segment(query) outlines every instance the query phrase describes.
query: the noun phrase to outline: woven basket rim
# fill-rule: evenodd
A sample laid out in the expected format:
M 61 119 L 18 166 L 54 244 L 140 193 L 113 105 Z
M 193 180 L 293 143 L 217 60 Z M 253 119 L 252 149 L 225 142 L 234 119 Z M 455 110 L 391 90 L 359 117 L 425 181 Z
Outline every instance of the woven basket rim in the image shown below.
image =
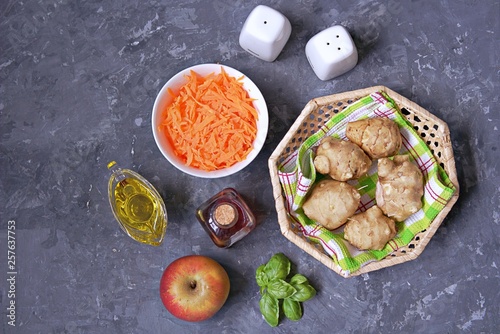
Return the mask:
M 281 232 L 285 237 L 326 266 L 343 277 L 352 277 L 412 260 L 416 259 L 423 251 L 459 197 L 459 186 L 449 129 L 446 123 L 417 104 L 386 87 L 381 85 L 314 98 L 309 101 L 271 155 L 268 161 L 274 198 Z M 438 129 L 442 141 L 440 149 L 442 153 L 441 157 L 435 157 L 437 161 L 443 164 L 450 180 L 456 188 L 455 193 L 421 236 L 417 245 L 411 252 L 395 257 L 388 256 L 378 261 L 371 262 L 363 266 L 355 272 L 347 273 L 342 270 L 340 266 L 335 263 L 331 257 L 324 252 L 320 251 L 311 243 L 306 241 L 290 229 L 290 224 L 280 181 L 278 175 L 278 159 L 306 117 L 318 108 L 338 101 L 358 99 L 378 91 L 384 92 L 392 98 L 400 108 L 408 108 L 420 117 L 424 117 L 439 125 Z

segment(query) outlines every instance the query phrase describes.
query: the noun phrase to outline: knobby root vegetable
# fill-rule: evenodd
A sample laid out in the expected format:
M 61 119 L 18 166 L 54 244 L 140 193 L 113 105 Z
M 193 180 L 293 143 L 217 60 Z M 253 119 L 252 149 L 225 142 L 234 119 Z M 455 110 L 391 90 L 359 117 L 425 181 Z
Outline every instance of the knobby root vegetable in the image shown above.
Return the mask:
M 331 137 L 324 137 L 319 146 L 318 146 L 314 160 L 314 165 L 317 171 L 322 174 L 328 175 L 335 180 L 341 181 L 345 181 L 358 178 L 367 173 L 372 163 L 371 159 L 366 155 L 360 147 L 351 142 L 338 139 Z
M 380 208 L 376 204 L 366 211 L 350 217 L 344 229 L 344 238 L 354 246 L 362 250 L 379 250 L 383 249 L 387 242 L 393 238 L 396 234 L 396 228 L 394 220 L 385 216 Z
M 376 189 L 376 203 L 387 216 L 393 218 L 397 221 L 403 221 L 422 208 L 422 198 L 424 191 L 423 175 L 419 168 L 411 162 L 408 155 L 398 155 L 392 159 L 386 158 L 378 159 L 378 174 L 379 178 Z
M 401 146 L 402 142 L 401 134 L 398 125 L 390 119 L 386 118 L 374 118 L 370 119 L 365 119 L 347 123 L 346 131 L 346 137 L 351 141 L 361 147 L 372 159 L 376 159 L 385 157 L 389 157 L 397 154 Z
M 356 211 L 360 202 L 360 195 L 354 187 L 346 183 L 328 179 L 320 181 L 313 187 L 309 196 L 303 204 L 303 209 L 306 216 L 321 225 L 330 230 L 336 229 L 345 223 Z

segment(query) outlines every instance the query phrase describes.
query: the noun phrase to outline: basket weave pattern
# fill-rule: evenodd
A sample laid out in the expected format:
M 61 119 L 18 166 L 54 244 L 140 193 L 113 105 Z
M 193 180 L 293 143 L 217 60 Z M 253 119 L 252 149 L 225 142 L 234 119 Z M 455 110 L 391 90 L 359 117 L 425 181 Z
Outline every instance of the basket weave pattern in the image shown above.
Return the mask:
M 424 249 L 458 198 L 458 183 L 453 153 L 447 124 L 416 104 L 384 86 L 377 86 L 318 98 L 312 100 L 308 103 L 269 159 L 269 165 L 279 223 L 282 234 L 292 242 L 331 269 L 345 277 L 354 276 L 415 259 Z M 323 249 L 322 246 L 309 240 L 301 233 L 300 229 L 288 215 L 278 175 L 278 167 L 290 154 L 294 153 L 307 138 L 316 132 L 334 115 L 340 112 L 353 102 L 376 91 L 383 91 L 393 99 L 399 107 L 403 115 L 413 126 L 416 131 L 427 144 L 437 161 L 444 169 L 457 190 L 452 198 L 445 207 L 432 222 L 428 229 L 420 232 L 415 237 L 406 247 L 402 247 L 385 258 L 379 261 L 369 263 L 358 270 L 346 276 L 341 269 Z

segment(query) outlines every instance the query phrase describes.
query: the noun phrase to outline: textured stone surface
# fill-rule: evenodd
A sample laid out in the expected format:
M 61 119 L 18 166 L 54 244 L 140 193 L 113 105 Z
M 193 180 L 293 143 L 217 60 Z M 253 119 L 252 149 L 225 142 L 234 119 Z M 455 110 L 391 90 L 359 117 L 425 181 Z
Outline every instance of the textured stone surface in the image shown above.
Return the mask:
M 500 220 L 499 133 L 499 2 L 491 0 L 395 1 L 216 1 L 70 1 L 66 0 L 22 1 L 7 0 L 0 3 L 0 260 L 2 333 L 262 333 L 271 331 L 258 312 L 259 291 L 254 279 L 255 268 L 277 252 L 283 252 L 294 262 L 294 269 L 308 276 L 319 295 L 304 304 L 304 317 L 298 324 L 285 319 L 273 332 L 416 333 L 497 332 L 500 326 L 499 313 Z M 459 200 L 419 259 L 350 279 L 339 277 L 280 235 L 267 166 L 267 159 L 307 102 L 315 97 L 382 84 L 409 98 L 449 123 L 461 189 Z M 245 72 L 261 89 L 269 106 L 270 124 L 268 137 L 262 152 L 250 166 L 233 176 L 216 180 L 198 179 L 180 173 L 162 157 L 152 138 L 150 116 L 156 93 L 171 76 L 185 67 L 204 62 L 220 62 Z M 187 254 L 205 254 L 219 261 L 228 271 L 233 286 L 227 303 L 215 317 L 203 323 L 189 324 L 176 320 L 162 307 L 157 288 L 163 269 L 173 260 Z M 156 248 L 138 244 L 120 232 L 108 205 L 106 163 L 111 160 L 141 173 L 158 188 L 168 207 L 170 222 L 164 244 Z M 255 231 L 228 250 L 216 248 L 194 218 L 195 207 L 228 185 L 237 189 L 247 200 L 260 222 Z M 359 63 L 351 72 L 325 83 L 314 75 L 303 52 L 307 40 L 318 32 L 337 23 L 347 27 L 359 49 Z M 276 61 L 269 64 L 250 55 L 238 45 L 239 32 L 248 14 L 257 4 L 266 4 L 285 14 L 292 23 L 292 36 Z M 16 297 L 9 297 L 7 257 L 8 220 L 16 225 Z M 12 299 L 16 304 L 16 327 L 8 326 L 7 307 Z

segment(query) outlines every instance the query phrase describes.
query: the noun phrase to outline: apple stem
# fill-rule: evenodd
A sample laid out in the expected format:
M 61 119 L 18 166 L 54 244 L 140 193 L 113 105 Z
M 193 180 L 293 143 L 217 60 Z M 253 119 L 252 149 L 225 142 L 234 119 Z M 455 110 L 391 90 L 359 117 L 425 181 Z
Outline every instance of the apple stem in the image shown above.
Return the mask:
M 192 280 L 190 283 L 190 285 L 191 289 L 195 289 L 197 284 L 195 280 Z

